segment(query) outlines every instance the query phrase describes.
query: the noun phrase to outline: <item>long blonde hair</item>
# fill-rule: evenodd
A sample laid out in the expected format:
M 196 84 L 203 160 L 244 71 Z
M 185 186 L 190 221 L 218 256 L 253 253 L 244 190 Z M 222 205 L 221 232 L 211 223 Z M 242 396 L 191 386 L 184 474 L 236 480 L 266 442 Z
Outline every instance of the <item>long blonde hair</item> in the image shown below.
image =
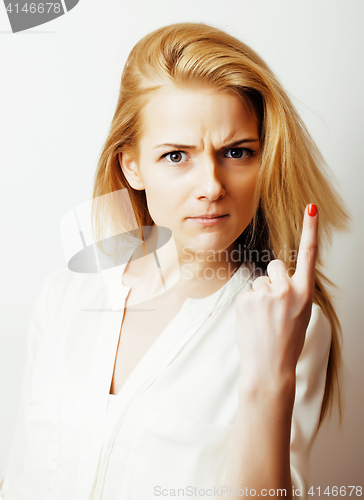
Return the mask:
M 273 73 L 259 56 L 243 42 L 216 28 L 200 23 L 180 23 L 160 28 L 141 39 L 131 51 L 122 74 L 119 98 L 109 133 L 100 158 L 95 176 L 93 198 L 125 188 L 128 190 L 140 232 L 142 226 L 151 226 L 153 222 L 148 210 L 145 191 L 134 190 L 124 177 L 117 155 L 126 150 L 137 151 L 141 128 L 141 111 L 154 91 L 169 82 L 179 85 L 200 84 L 220 90 L 237 94 L 252 106 L 259 122 L 261 146 L 261 166 L 257 186 L 259 205 L 254 218 L 239 239 L 253 249 L 268 250 L 286 263 L 288 268 L 294 266 L 286 250 L 298 252 L 302 228 L 304 208 L 307 204 L 313 202 L 318 206 L 320 219 L 314 302 L 320 306 L 332 325 L 332 337 L 325 388 L 320 418 L 320 425 L 328 410 L 332 410 L 334 400 L 338 402 L 339 418 L 341 422 L 340 378 L 342 330 L 326 286 L 335 286 L 322 272 L 324 246 L 331 245 L 333 230 L 348 230 L 350 218 L 323 158 L 286 93 Z M 101 216 L 96 214 L 94 222 L 100 233 L 102 226 Z

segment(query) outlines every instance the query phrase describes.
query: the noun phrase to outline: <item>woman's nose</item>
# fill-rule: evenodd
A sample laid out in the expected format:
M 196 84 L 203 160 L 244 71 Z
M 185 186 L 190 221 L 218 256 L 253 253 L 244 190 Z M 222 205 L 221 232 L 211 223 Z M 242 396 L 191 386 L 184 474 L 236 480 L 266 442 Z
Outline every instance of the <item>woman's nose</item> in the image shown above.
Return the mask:
M 198 178 L 194 180 L 196 181 L 195 188 L 196 197 L 200 199 L 205 198 L 211 201 L 214 201 L 224 196 L 225 192 L 221 175 L 220 167 L 215 158 L 208 157 L 202 160 L 198 164 L 196 169 Z

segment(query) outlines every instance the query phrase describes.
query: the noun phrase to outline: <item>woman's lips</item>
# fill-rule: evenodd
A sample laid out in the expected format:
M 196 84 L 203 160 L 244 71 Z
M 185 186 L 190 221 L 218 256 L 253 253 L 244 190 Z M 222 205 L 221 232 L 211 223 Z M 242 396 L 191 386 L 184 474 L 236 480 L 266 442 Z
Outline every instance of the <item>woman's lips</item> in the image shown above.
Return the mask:
M 218 224 L 223 222 L 228 216 L 228 214 L 224 214 L 226 215 L 210 217 L 205 216 L 197 217 L 189 217 L 188 219 L 196 223 L 206 226 L 210 226 Z

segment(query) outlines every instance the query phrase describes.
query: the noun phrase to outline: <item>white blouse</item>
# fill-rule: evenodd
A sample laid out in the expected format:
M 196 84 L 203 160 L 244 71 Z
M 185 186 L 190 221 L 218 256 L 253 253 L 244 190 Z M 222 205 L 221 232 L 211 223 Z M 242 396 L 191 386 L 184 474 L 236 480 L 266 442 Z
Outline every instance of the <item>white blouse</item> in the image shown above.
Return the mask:
M 254 276 L 247 265 L 242 264 L 229 281 L 215 293 L 202 299 L 187 298 L 181 309 L 143 357 L 115 397 L 109 395 L 125 300 L 130 288 L 122 285 L 122 275 L 125 265 L 121 266 L 116 282 L 119 289 L 119 310 L 112 306 L 101 274 L 76 274 L 66 269 L 50 273 L 38 298 L 29 326 L 29 355 L 24 377 L 24 388 L 17 430 L 4 478 L 0 485 L 0 496 L 6 500 L 142 500 L 183 496 L 199 497 L 218 498 L 226 471 L 238 401 L 239 364 L 240 360 L 235 331 L 235 299 L 240 292 L 250 288 Z M 304 346 L 296 370 L 296 392 L 292 420 L 290 454 L 292 483 L 306 496 L 309 485 L 309 454 L 317 430 L 324 390 L 331 335 L 330 323 L 318 306 L 314 304 Z

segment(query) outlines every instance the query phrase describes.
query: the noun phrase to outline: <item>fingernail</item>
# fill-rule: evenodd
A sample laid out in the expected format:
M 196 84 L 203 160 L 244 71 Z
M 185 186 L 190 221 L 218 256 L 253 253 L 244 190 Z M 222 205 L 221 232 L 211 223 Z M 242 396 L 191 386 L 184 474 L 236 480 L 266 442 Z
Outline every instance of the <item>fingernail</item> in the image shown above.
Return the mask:
M 308 212 L 309 216 L 314 217 L 315 217 L 315 216 L 317 212 L 317 206 L 314 204 L 310 204 L 308 207 Z

